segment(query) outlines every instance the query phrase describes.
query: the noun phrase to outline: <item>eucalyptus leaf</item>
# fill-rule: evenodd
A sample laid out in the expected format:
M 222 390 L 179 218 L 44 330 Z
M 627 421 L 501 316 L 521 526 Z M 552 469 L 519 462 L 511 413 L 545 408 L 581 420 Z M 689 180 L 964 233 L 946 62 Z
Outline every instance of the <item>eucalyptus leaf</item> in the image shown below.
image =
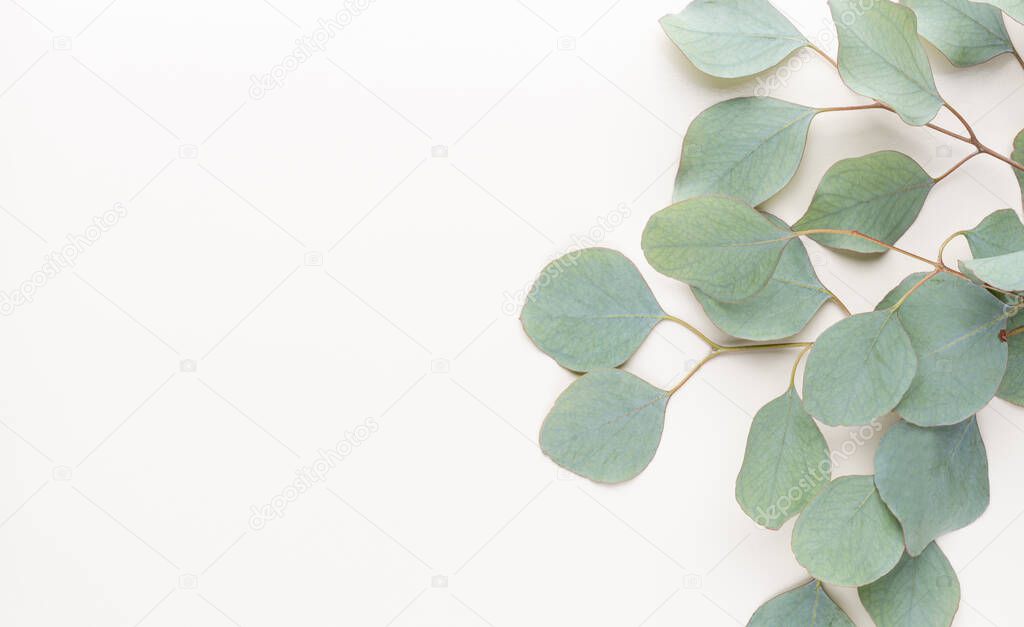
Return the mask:
M 889 571 L 898 563 L 903 552 L 903 540 L 899 524 L 879 497 L 872 476 L 844 476 L 830 482 L 807 507 L 797 520 L 792 537 L 792 548 L 797 559 L 813 577 L 835 585 L 860 586 L 873 582 Z
M 822 285 L 816 274 L 802 242 L 796 239 L 786 247 L 775 271 L 765 288 L 750 298 L 734 303 L 716 301 L 697 288 L 693 289 L 694 295 L 712 322 L 719 328 L 732 336 L 750 340 L 768 341 L 791 336 L 803 329 L 823 304 L 833 297 L 830 291 Z M 769 214 L 763 214 L 768 220 L 782 228 L 789 228 L 781 220 Z
M 704 196 L 674 204 L 652 216 L 643 232 L 642 245 L 647 261 L 661 273 L 694 286 L 716 300 L 731 302 L 744 300 L 763 290 L 774 273 L 785 248 L 795 236 L 787 229 L 774 224 L 758 211 L 738 200 L 720 196 Z
M 663 29 L 670 38 L 698 69 L 710 75 L 722 78 L 733 78 L 749 76 L 774 66 L 796 50 L 809 44 L 802 34 L 776 9 L 766 0 L 694 0 L 681 12 L 675 15 L 667 15 L 660 20 Z
M 854 315 L 835 324 L 820 336 L 808 356 L 803 383 L 804 403 L 808 413 L 829 425 L 863 425 L 891 411 L 899 402 L 910 385 L 918 366 L 911 341 L 896 315 L 887 311 Z
M 764 604 L 757 610 L 748 623 L 746 627 L 787 627 L 792 626 L 825 627 L 854 627 L 854 623 L 835 603 L 829 596 L 818 581 L 813 580 L 809 582 L 775 597 Z
M 791 387 L 785 394 L 764 406 L 754 417 L 748 437 L 743 461 L 736 483 L 736 498 L 744 512 L 760 525 L 772 529 L 779 529 L 787 520 L 801 511 L 831 477 L 831 466 L 826 441 L 811 417 L 803 408 L 801 400 L 795 389 Z
M 1015 137 L 1014 144 L 1014 149 L 1010 157 L 1017 163 L 1024 164 L 1024 131 L 1022 131 Z M 1014 173 L 1022 190 L 1022 196 L 1024 196 L 1024 172 L 1017 168 L 1013 168 Z
M 805 215 L 794 226 L 794 230 L 829 229 L 855 230 L 891 244 L 901 237 L 918 216 L 935 182 L 913 159 L 899 152 L 883 151 L 860 157 L 839 161 L 826 172 Z M 813 234 L 811 238 L 825 246 L 865 253 L 882 253 L 888 249 L 859 237 L 833 234 Z
M 544 422 L 540 436 L 541 448 L 555 463 L 577 474 L 597 482 L 618 483 L 634 478 L 644 470 L 653 458 L 661 439 L 669 394 L 624 371 L 608 369 L 593 371 L 577 379 L 559 396 Z
M 839 40 L 838 64 L 841 77 L 850 88 L 863 95 L 880 101 L 892 107 L 908 125 L 923 125 L 931 121 L 943 105 L 943 100 L 937 90 L 926 53 L 917 36 L 917 20 L 912 10 L 886 0 L 873 0 L 869 3 L 858 0 L 828 0 L 837 29 Z
M 675 184 L 673 200 L 677 201 L 708 194 L 733 196 L 755 206 L 773 196 L 791 180 L 801 161 L 810 123 L 818 110 L 776 99 L 747 97 L 729 100 L 714 105 L 701 113 L 691 124 L 684 139 L 682 156 Z
M 999 256 L 959 261 L 960 271 L 981 282 L 1003 290 L 1014 291 L 1024 290 L 1024 250 Z
M 994 257 L 1024 250 L 1024 224 L 1013 209 L 1004 209 L 992 213 L 987 216 L 973 229 L 964 232 L 973 256 L 979 258 Z
M 875 457 L 875 482 L 882 499 L 900 522 L 903 529 L 907 549 L 911 556 L 920 555 L 931 542 L 942 535 L 966 526 L 978 518 L 989 505 L 989 486 L 987 454 L 975 417 L 954 426 L 924 428 L 902 421 L 892 427 L 882 439 Z
M 947 273 L 941 273 L 924 284 L 905 301 L 896 314 L 910 338 L 918 361 L 918 367 L 913 382 L 896 409 L 904 419 L 918 425 L 928 427 L 954 424 L 972 416 L 993 398 L 1006 371 L 1008 345 L 1000 340 L 999 333 L 1005 328 L 1008 315 L 1003 303 L 976 284 Z M 884 298 L 877 308 L 882 311 L 891 308 L 924 274 L 912 274 Z
M 570 253 L 554 261 L 544 269 L 528 295 L 521 317 L 524 329 L 537 347 L 568 369 L 583 372 L 599 368 L 615 367 L 625 362 L 637 349 L 658 322 L 666 316 L 635 265 L 619 252 L 603 248 L 592 248 Z
M 995 6 L 1003 11 L 1012 18 L 1019 22 L 1024 22 L 1024 0 L 981 0 L 986 3 Z
M 983 63 L 1001 54 L 1013 52 L 1014 48 L 1005 26 L 1001 12 L 993 6 L 969 0 L 901 0 L 903 4 L 913 9 L 917 16 L 919 33 L 937 48 L 957 67 L 968 67 Z
M 858 589 L 859 597 L 877 627 L 947 627 L 952 623 L 960 601 L 960 583 L 953 568 L 938 546 L 932 543 L 917 558 L 905 554 L 893 570 L 875 582 Z
M 997 396 L 1011 403 L 1024 406 L 1024 332 L 1013 336 L 1008 339 L 1008 366 L 1004 377 L 997 392 Z M 1010 319 L 1008 328 L 1013 329 L 1024 326 L 1024 312 Z

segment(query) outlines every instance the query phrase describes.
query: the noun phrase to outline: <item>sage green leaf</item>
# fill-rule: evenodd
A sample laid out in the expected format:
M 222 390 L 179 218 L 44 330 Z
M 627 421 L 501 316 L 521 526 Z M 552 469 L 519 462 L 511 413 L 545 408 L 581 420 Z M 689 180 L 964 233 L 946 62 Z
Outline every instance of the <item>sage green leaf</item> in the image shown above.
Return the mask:
M 803 382 L 805 408 L 810 414 L 828 425 L 863 425 L 889 412 L 898 404 L 910 385 L 918 365 L 910 339 L 895 315 L 888 310 L 851 316 L 830 327 L 818 339 L 808 356 Z
M 859 597 L 877 627 L 947 627 L 952 623 L 960 602 L 960 583 L 953 568 L 938 546 L 932 543 L 916 558 L 905 554 L 895 568 L 877 581 L 858 589 Z
M 1024 406 L 1024 332 L 1008 338 L 1008 364 L 1006 372 L 996 395 L 1011 403 Z M 1024 312 L 1010 319 L 1008 329 L 1014 329 L 1024 326 Z
M 901 237 L 918 216 L 935 182 L 913 159 L 899 152 L 883 151 L 860 157 L 839 161 L 826 172 L 805 215 L 794 226 L 794 230 L 829 229 L 856 230 L 891 244 Z M 864 239 L 847 235 L 825 234 L 813 234 L 811 238 L 825 246 L 865 253 L 881 253 L 888 249 Z
M 570 253 L 554 261 L 544 269 L 528 295 L 521 317 L 524 329 L 536 346 L 566 368 L 580 372 L 618 366 L 631 357 L 656 324 L 666 316 L 635 265 L 619 252 L 603 248 L 592 248 Z
M 1024 164 L 1024 130 L 1015 137 L 1014 144 L 1014 149 L 1011 155 L 1012 160 L 1020 164 Z M 1024 172 L 1016 168 L 1012 168 L 1017 178 L 1022 191 L 1022 196 L 1024 196 Z
M 544 422 L 540 436 L 541 448 L 555 463 L 577 474 L 597 482 L 618 483 L 634 478 L 644 470 L 653 458 L 661 439 L 669 394 L 624 371 L 607 369 L 590 372 L 576 380 L 559 396 Z
M 889 571 L 898 563 L 903 552 L 903 537 L 898 522 L 889 511 L 879 496 L 871 476 L 844 476 L 831 481 L 806 508 L 797 520 L 792 537 L 792 547 L 797 560 L 813 577 L 829 583 L 846 586 L 861 586 L 876 580 Z
M 993 257 L 959 261 L 960 271 L 981 282 L 1003 290 L 1014 291 L 1024 290 L 1024 250 L 1012 253 Z
M 933 540 L 944 534 L 964 527 L 977 519 L 989 505 L 989 486 L 987 454 L 975 417 L 955 425 L 925 428 L 901 420 L 884 435 L 875 457 L 875 480 L 880 496 L 902 525 L 907 551 L 913 556 L 920 555 Z
M 905 301 L 896 314 L 910 338 L 919 365 L 913 381 L 896 410 L 904 419 L 920 426 L 930 427 L 954 424 L 972 416 L 993 398 L 1006 371 L 1007 359 L 1007 344 L 999 339 L 1000 331 L 1005 329 L 1008 313 L 1001 302 L 980 286 L 948 273 L 942 273 L 924 284 Z M 891 308 L 925 274 L 917 273 L 908 277 L 878 304 L 879 311 Z
M 722 196 L 703 196 L 675 204 L 654 214 L 648 222 L 642 236 L 642 247 L 649 263 L 659 272 L 698 288 L 714 299 L 727 302 L 737 302 L 753 296 L 765 287 L 775 271 L 786 245 L 795 237 L 792 232 L 769 221 L 764 215 L 740 201 Z
M 1024 251 L 1024 224 L 1013 209 L 1004 209 L 992 213 L 985 217 L 974 229 L 964 232 L 974 258 L 994 257 L 1019 251 Z
M 716 301 L 700 290 L 693 288 L 694 294 L 708 316 L 716 326 L 732 336 L 750 340 L 767 341 L 791 336 L 802 330 L 823 304 L 833 297 L 830 291 L 821 284 L 815 273 L 803 243 L 796 239 L 786 247 L 775 271 L 765 288 L 750 298 L 734 303 Z M 787 228 L 784 222 L 769 214 L 763 214 L 767 219 L 783 228 Z
M 993 6 L 969 0 L 902 0 L 903 4 L 913 9 L 917 16 L 919 33 L 941 51 L 956 67 L 967 67 L 980 64 L 994 57 L 1014 50 L 1000 11 Z
M 697 68 L 710 75 L 722 78 L 735 78 L 749 76 L 774 66 L 796 50 L 809 44 L 802 34 L 777 10 L 766 0 L 695 0 L 678 14 L 665 16 L 659 21 L 666 34 Z
M 687 130 L 673 198 L 676 202 L 709 193 L 737 197 L 754 207 L 773 196 L 791 180 L 802 158 L 809 126 L 817 110 L 777 99 L 748 97 L 729 100 L 716 104 L 699 114 Z
M 779 529 L 787 520 L 801 511 L 831 477 L 831 466 L 826 441 L 812 418 L 803 408 L 801 400 L 795 389 L 791 387 L 786 393 L 765 405 L 754 417 L 748 437 L 743 461 L 736 483 L 736 498 L 744 512 L 760 525 L 772 529 Z
M 1024 22 L 1024 0 L 981 0 L 986 3 L 999 8 L 1012 18 L 1019 22 Z
M 825 627 L 854 627 L 854 623 L 849 618 L 831 599 L 818 581 L 814 580 L 775 597 L 764 604 L 757 610 L 748 623 L 746 627 L 777 627 L 802 626 Z
M 925 51 L 917 37 L 917 20 L 912 10 L 886 0 L 875 0 L 866 3 L 859 0 L 828 0 L 837 29 L 839 41 L 838 63 L 841 76 L 849 87 L 860 94 L 880 101 L 892 107 L 908 125 L 923 125 L 931 121 L 943 105 L 943 99 L 938 93 Z

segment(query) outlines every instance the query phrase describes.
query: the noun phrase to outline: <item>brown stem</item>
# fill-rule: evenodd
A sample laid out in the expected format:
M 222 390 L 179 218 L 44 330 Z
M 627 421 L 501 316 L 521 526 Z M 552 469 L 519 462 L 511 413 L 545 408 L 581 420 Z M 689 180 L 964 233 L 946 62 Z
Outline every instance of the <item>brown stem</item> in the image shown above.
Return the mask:
M 960 161 L 947 171 L 938 177 L 934 179 L 935 184 L 939 183 L 966 163 L 978 155 L 982 154 L 982 150 L 978 150 L 967 156 Z
M 1014 329 L 1005 332 L 1004 340 L 1020 334 L 1024 333 L 1024 326 L 1021 326 Z

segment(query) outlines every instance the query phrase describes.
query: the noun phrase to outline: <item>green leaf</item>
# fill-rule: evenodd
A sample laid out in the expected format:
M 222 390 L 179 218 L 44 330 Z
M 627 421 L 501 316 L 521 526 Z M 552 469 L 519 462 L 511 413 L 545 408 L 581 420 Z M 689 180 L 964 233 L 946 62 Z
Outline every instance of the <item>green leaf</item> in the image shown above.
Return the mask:
M 695 0 L 678 14 L 665 16 L 659 21 L 666 34 L 697 68 L 710 75 L 722 78 L 735 78 L 749 76 L 774 66 L 796 50 L 809 43 L 787 19 L 766 0 Z
M 994 257 L 1024 250 L 1024 225 L 1013 209 L 1004 209 L 992 213 L 985 217 L 977 227 L 964 233 L 974 257 L 979 258 Z
M 603 248 L 590 248 L 565 255 L 548 265 L 530 291 L 521 315 L 524 330 L 538 348 L 555 359 L 563 367 L 579 372 L 615 367 L 629 359 L 659 321 L 666 316 L 635 265 L 619 252 Z
M 1024 250 L 1013 253 L 992 257 L 959 261 L 960 271 L 981 282 L 1003 290 L 1014 291 L 1024 290 Z
M 1024 333 L 1008 338 L 1008 366 L 1004 377 L 997 392 L 997 396 L 1011 403 L 1024 406 Z M 1024 326 L 1024 312 L 1010 319 L 1008 326 L 1010 330 Z
M 737 200 L 720 196 L 705 196 L 674 204 L 651 217 L 643 233 L 642 247 L 649 263 L 661 273 L 694 286 L 716 300 L 735 302 L 751 297 L 765 287 L 775 271 L 786 245 L 795 237 L 792 232 L 773 223 L 756 210 Z
M 835 603 L 817 581 L 813 580 L 806 584 L 777 596 L 762 605 L 751 618 L 746 627 L 777 627 L 800 626 L 827 627 L 854 627 L 854 623 L 849 618 Z
M 736 483 L 736 498 L 745 513 L 759 525 L 772 529 L 779 529 L 787 520 L 801 511 L 831 477 L 831 466 L 826 441 L 811 417 L 803 408 L 801 400 L 795 389 L 791 387 L 785 394 L 764 406 L 754 417 L 748 437 L 743 461 Z
M 691 124 L 684 139 L 682 156 L 676 180 L 673 200 L 677 201 L 708 194 L 720 194 L 740 198 L 753 207 L 773 196 L 791 180 L 801 161 L 810 123 L 818 110 L 775 99 L 746 97 L 721 102 L 702 112 Z
M 992 6 L 968 0 L 903 0 L 903 4 L 913 9 L 917 16 L 919 33 L 937 48 L 956 66 L 963 67 L 978 65 L 994 57 L 1014 50 L 1000 11 Z
M 895 410 L 906 420 L 920 426 L 930 427 L 954 424 L 972 416 L 993 398 L 1006 371 L 1007 357 L 1007 344 L 999 339 L 999 332 L 1005 328 L 1008 315 L 1002 302 L 978 285 L 944 272 L 931 279 L 910 296 L 896 313 L 909 336 L 918 360 L 918 367 L 913 382 Z M 917 273 L 908 277 L 882 300 L 876 309 L 885 310 L 890 308 L 925 274 Z
M 960 583 L 953 568 L 938 546 L 932 543 L 916 558 L 905 554 L 893 570 L 875 582 L 858 589 L 859 597 L 877 627 L 916 627 L 949 626 L 952 622 L 960 602 Z
M 891 244 L 904 234 L 917 217 L 935 182 L 913 159 L 899 152 L 885 151 L 838 162 L 827 171 L 818 188 L 807 212 L 794 226 L 794 230 L 829 229 L 856 230 Z M 859 237 L 830 234 L 816 234 L 809 236 L 824 246 L 864 253 L 882 253 L 888 249 Z
M 597 482 L 618 483 L 634 478 L 644 470 L 653 458 L 661 439 L 669 393 L 654 387 L 635 376 L 620 370 L 598 370 L 580 377 L 559 396 L 544 422 L 540 436 L 541 448 L 555 463 L 577 474 Z
M 871 476 L 845 476 L 832 480 L 807 507 L 797 520 L 792 537 L 792 548 L 797 559 L 813 577 L 833 584 L 847 586 L 861 586 L 876 580 L 889 571 L 898 563 L 903 552 L 903 540 L 898 521 L 891 514 L 879 496 Z
M 953 426 L 924 428 L 900 420 L 884 436 L 875 457 L 875 482 L 882 499 L 900 522 L 904 532 L 906 546 L 911 556 L 918 556 L 935 539 L 946 533 L 962 528 L 974 521 L 985 511 L 989 502 L 989 487 L 987 455 L 976 418 L 972 418 Z
M 849 317 L 832 326 L 819 337 L 808 356 L 803 383 L 805 407 L 810 414 L 828 425 L 863 425 L 889 412 L 898 404 L 913 380 L 918 364 L 908 335 L 895 315 L 886 310 Z
M 1024 130 L 1015 137 L 1014 144 L 1014 149 L 1011 155 L 1012 160 L 1018 163 L 1024 164 Z M 1012 168 L 1022 190 L 1022 196 L 1024 196 L 1024 172 L 1016 168 Z
M 943 99 L 938 93 L 925 51 L 917 37 L 916 17 L 910 9 L 886 0 L 863 2 L 859 0 L 828 0 L 837 29 L 839 40 L 838 65 L 842 78 L 851 89 L 867 97 L 879 100 L 893 108 L 909 125 L 923 125 L 931 121 L 943 105 Z
M 708 316 L 716 326 L 732 336 L 750 340 L 768 341 L 791 336 L 802 330 L 823 304 L 832 298 L 832 294 L 820 282 L 815 273 L 803 243 L 796 239 L 787 246 L 774 273 L 765 288 L 752 297 L 736 303 L 727 303 L 714 300 L 699 289 L 693 288 L 694 294 Z M 762 215 L 781 228 L 787 228 L 784 222 L 769 214 Z
M 981 0 L 984 2 L 999 8 L 1012 18 L 1019 22 L 1024 22 L 1024 0 Z

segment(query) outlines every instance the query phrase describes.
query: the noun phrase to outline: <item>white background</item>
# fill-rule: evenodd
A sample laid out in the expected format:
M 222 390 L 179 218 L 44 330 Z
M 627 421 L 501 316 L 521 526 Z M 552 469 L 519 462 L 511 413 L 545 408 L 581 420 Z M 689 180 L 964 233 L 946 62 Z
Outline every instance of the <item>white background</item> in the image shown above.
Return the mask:
M 734 503 L 733 488 L 752 414 L 785 389 L 792 353 L 717 359 L 672 401 L 660 453 L 640 479 L 606 488 L 561 473 L 537 450 L 536 433 L 551 402 L 572 377 L 531 346 L 517 322 L 518 301 L 545 263 L 587 240 L 622 250 L 638 262 L 666 309 L 710 329 L 688 289 L 650 271 L 638 249 L 645 219 L 668 203 L 683 131 L 697 113 L 716 101 L 753 93 L 753 81 L 720 82 L 701 76 L 663 36 L 656 19 L 683 3 L 663 1 L 376 0 L 260 99 L 250 98 L 251 76 L 268 73 L 343 6 L 329 1 L 0 0 L 0 291 L 13 292 L 91 221 L 120 203 L 126 215 L 0 322 L 0 573 L 0 623 L 7 625 L 603 625 L 741 625 L 761 602 L 807 577 L 787 548 L 792 523 L 776 534 L 757 528 Z M 1024 412 L 998 400 L 979 415 L 993 475 L 991 507 L 976 524 L 942 539 L 965 593 L 956 625 L 1019 625 L 1019 557 L 1024 549 Z M 885 148 L 904 150 L 937 175 L 967 152 L 932 131 L 903 126 L 891 113 L 822 115 L 813 125 L 805 161 L 793 183 L 767 206 L 788 221 L 801 215 L 825 169 L 837 160 Z M 946 235 L 1008 205 L 1020 211 L 1019 191 L 1008 167 L 980 157 L 939 185 L 903 244 L 930 256 Z M 1006 55 L 973 70 L 956 70 L 931 51 L 938 84 L 992 146 L 1005 151 L 1024 121 L 1024 71 Z M 922 269 L 909 259 L 852 260 L 809 245 L 819 274 L 854 310 L 867 310 L 905 274 Z M 657 385 L 670 386 L 702 352 L 701 344 L 677 329 L 659 328 L 628 367 Z M 250 526 L 251 508 L 270 502 L 306 467 L 360 426 L 376 428 L 319 482 L 258 531 Z M 805 56 L 775 95 L 811 105 L 859 104 L 823 61 Z M 824 2 L 776 2 L 814 42 L 833 49 Z M 876 437 L 838 470 L 842 474 L 870 472 Z M 836 598 L 860 624 L 869 624 L 853 590 L 835 589 Z M 811 337 L 841 315 L 828 304 L 805 335 Z M 851 439 L 847 429 L 828 429 L 832 447 Z

